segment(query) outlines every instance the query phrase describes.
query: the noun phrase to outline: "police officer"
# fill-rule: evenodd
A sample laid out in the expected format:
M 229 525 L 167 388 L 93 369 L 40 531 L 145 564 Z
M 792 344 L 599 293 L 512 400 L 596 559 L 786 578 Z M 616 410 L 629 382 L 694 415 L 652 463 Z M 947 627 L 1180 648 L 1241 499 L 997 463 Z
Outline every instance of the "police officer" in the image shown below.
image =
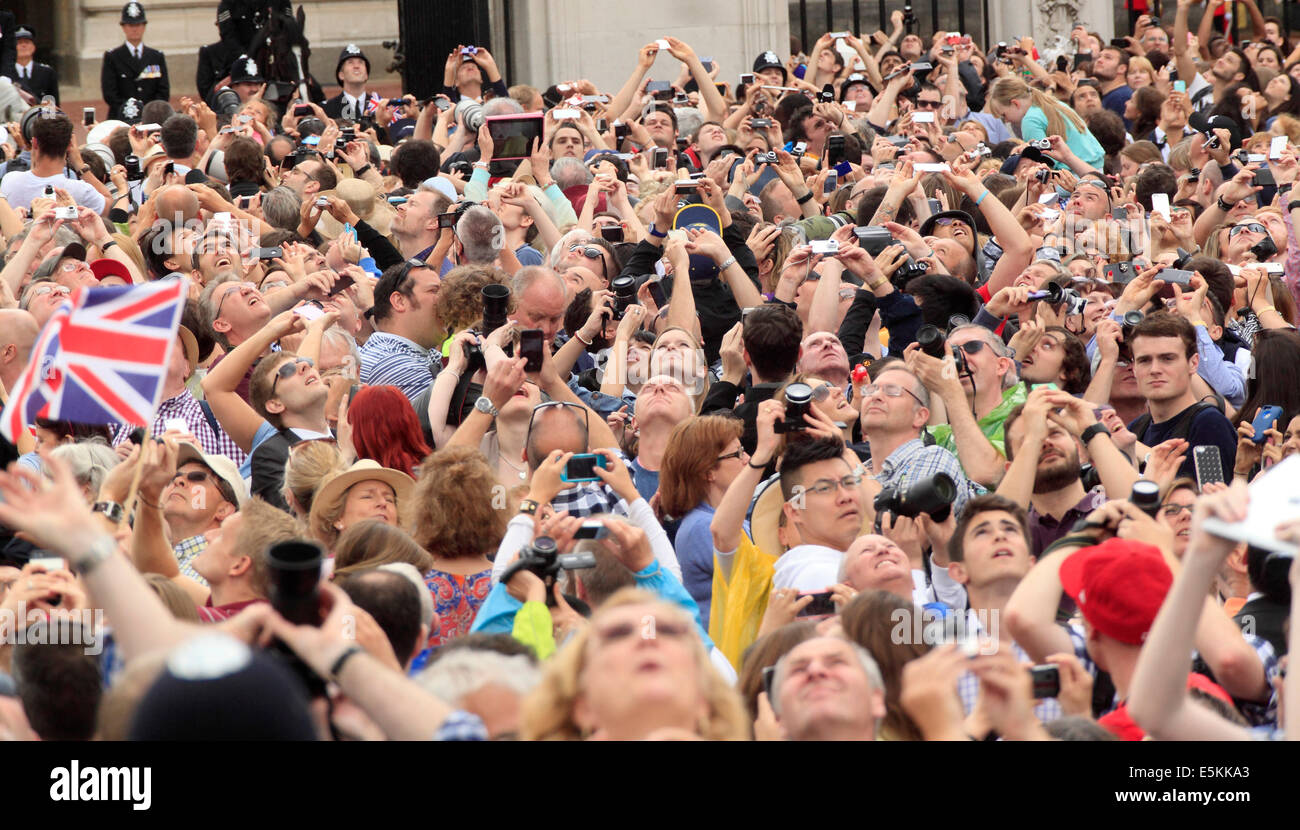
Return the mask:
M 17 60 L 14 65 L 12 79 L 20 87 L 33 96 L 34 102 L 40 102 L 46 95 L 53 96 L 57 104 L 59 98 L 57 73 L 51 66 L 35 61 L 34 56 L 36 48 L 34 41 L 34 31 L 29 25 L 19 25 L 15 31 Z
M 371 66 L 368 58 L 356 44 L 348 44 L 341 51 L 336 68 L 336 80 L 343 88 L 339 95 L 326 101 L 322 108 L 328 117 L 335 119 L 343 118 L 359 122 L 366 113 L 369 99 L 377 97 L 374 93 L 366 93 L 364 88 L 368 80 Z
M 143 45 L 142 41 L 147 20 L 143 6 L 133 0 L 123 7 L 120 23 L 127 43 L 105 53 L 101 73 L 102 98 L 109 105 L 109 119 L 133 120 L 123 109 L 129 99 L 134 99 L 140 107 L 152 100 L 168 100 L 170 93 L 166 62 L 162 52 Z

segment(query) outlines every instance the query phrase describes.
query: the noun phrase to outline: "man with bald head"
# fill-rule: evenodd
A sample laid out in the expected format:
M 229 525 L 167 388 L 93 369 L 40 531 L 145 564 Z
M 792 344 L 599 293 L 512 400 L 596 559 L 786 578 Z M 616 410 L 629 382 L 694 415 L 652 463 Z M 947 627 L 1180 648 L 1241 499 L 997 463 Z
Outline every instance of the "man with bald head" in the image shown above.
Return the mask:
M 19 375 L 27 365 L 32 347 L 39 333 L 39 326 L 35 317 L 29 311 L 14 309 L 0 310 L 0 381 L 6 391 L 13 389 Z
M 181 185 L 168 185 L 159 190 L 156 197 L 156 204 L 157 214 L 159 218 L 172 223 L 173 227 L 183 226 L 199 217 L 199 201 L 197 195 L 186 187 Z
M 520 269 L 513 280 L 512 287 L 516 308 L 509 319 L 524 329 L 539 329 L 543 331 L 545 344 L 551 345 L 563 324 L 563 319 L 569 303 L 568 284 L 551 269 L 541 266 L 531 266 Z

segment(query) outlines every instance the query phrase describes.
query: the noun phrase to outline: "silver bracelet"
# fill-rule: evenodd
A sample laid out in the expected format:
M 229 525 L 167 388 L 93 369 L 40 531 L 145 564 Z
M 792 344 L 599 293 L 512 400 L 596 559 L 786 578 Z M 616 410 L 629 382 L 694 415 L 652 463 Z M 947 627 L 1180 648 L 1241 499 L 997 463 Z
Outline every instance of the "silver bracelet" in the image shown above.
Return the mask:
M 720 274 L 736 263 L 736 257 L 733 255 L 725 261 L 718 266 Z

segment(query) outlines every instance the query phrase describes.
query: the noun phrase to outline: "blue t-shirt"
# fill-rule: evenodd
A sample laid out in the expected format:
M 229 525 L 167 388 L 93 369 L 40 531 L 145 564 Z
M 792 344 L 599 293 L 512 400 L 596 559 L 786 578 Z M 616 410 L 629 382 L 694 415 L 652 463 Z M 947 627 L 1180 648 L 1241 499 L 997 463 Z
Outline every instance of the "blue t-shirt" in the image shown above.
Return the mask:
M 520 246 L 514 251 L 516 258 L 522 266 L 541 266 L 544 262 L 544 257 L 537 249 L 527 244 Z
M 1086 164 L 1098 170 L 1102 169 L 1105 158 L 1105 152 L 1094 136 L 1088 131 L 1079 131 L 1069 120 L 1065 118 L 1065 132 L 1063 136 L 1071 150 Z M 1047 117 L 1040 107 L 1030 106 L 1021 122 L 1021 138 L 1026 141 L 1043 139 L 1047 137 Z
M 1123 119 L 1126 127 L 1130 129 L 1132 125 L 1124 115 L 1126 104 L 1133 95 L 1135 91 L 1126 84 L 1121 86 L 1103 95 L 1101 101 L 1103 108 L 1110 110 Z
M 1218 446 L 1224 474 L 1233 469 L 1237 444 L 1237 435 L 1229 420 L 1214 407 L 1208 407 L 1199 412 L 1191 421 L 1185 436 L 1192 450 L 1198 446 L 1211 445 Z M 1143 433 L 1137 436 L 1139 441 L 1151 448 L 1172 437 L 1186 409 L 1164 422 L 1151 423 Z M 1178 477 L 1195 477 L 1194 453 L 1189 450 L 1177 474 Z M 1131 430 L 1139 419 L 1135 419 L 1134 423 L 1128 426 Z
M 675 549 L 682 572 L 683 585 L 699 607 L 703 624 L 707 628 L 709 623 L 714 565 L 713 541 L 710 526 L 715 511 L 708 503 L 701 503 L 683 517 L 675 538 Z
M 631 464 L 633 481 L 638 492 L 648 503 L 658 490 L 660 472 L 647 470 L 640 465 L 638 460 L 634 459 Z

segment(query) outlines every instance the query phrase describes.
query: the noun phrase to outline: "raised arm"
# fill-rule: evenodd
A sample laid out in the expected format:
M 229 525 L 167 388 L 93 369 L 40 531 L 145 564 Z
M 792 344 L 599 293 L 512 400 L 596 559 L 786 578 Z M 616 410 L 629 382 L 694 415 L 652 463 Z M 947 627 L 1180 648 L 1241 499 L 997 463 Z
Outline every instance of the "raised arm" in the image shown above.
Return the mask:
M 303 319 L 290 310 L 279 314 L 210 369 L 201 383 L 206 399 L 223 429 L 246 454 L 251 452 L 254 438 L 264 420 L 236 391 L 248 370 L 278 338 L 303 329 Z
M 611 100 L 607 108 L 608 113 L 620 113 L 625 114 L 632 105 L 635 97 L 642 84 L 646 74 L 654 63 L 659 49 L 657 43 L 651 43 L 641 47 L 638 53 L 638 61 L 632 72 L 623 86 Z

